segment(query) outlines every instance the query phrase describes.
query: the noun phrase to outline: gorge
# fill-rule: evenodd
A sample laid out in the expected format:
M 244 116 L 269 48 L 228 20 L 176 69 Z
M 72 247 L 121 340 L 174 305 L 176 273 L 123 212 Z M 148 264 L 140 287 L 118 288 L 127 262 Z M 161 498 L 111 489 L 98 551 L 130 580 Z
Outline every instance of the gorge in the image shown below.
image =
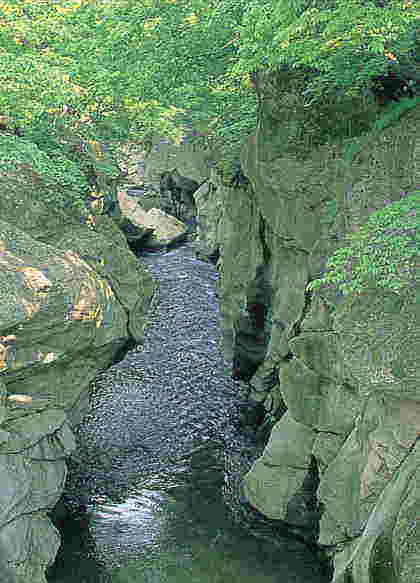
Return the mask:
M 314 290 L 310 284 L 325 272 L 327 260 L 378 211 L 419 196 L 420 172 L 419 108 L 413 107 L 384 128 L 367 131 L 359 119 L 371 116 L 374 103 L 343 111 L 329 102 L 321 113 L 332 128 L 347 121 L 354 134 L 323 141 L 316 119 L 302 99 L 302 78 L 289 72 L 255 74 L 260 114 L 255 131 L 243 140 L 240 165 L 246 180 L 225 185 L 217 168 L 217 152 L 195 149 L 187 140 L 178 146 L 156 137 L 147 158 L 144 180 L 151 194 L 131 199 L 142 215 L 154 207 L 154 221 L 185 211 L 159 192 L 161 175 L 173 169 L 200 187 L 193 193 L 196 231 L 187 244 L 171 248 L 161 231 L 160 252 L 137 258 L 127 245 L 128 230 L 138 242 L 150 234 L 150 224 L 121 228 L 116 219 L 99 210 L 89 226 L 71 212 L 54 212 L 34 195 L 36 185 L 24 182 L 11 197 L 1 197 L 1 285 L 0 470 L 2 476 L 0 542 L 9 570 L 19 583 L 43 583 L 61 543 L 49 516 L 64 491 L 69 460 L 68 496 L 86 508 L 100 551 L 92 564 L 120 568 L 121 557 L 134 558 L 128 551 L 133 531 L 147 533 L 146 526 L 171 508 L 176 516 L 172 525 L 190 533 L 188 542 L 204 560 L 222 567 L 219 551 L 232 545 L 229 563 L 242 576 L 247 560 L 232 551 L 242 535 L 231 533 L 232 524 L 220 519 L 224 502 L 235 520 L 245 522 L 256 540 L 244 543 L 248 557 L 259 553 L 258 540 L 268 542 L 261 556 L 271 556 L 268 582 L 286 563 L 288 575 L 325 578 L 313 550 L 322 551 L 332 561 L 334 583 L 417 583 L 420 579 L 419 482 L 420 462 L 420 410 L 419 375 L 420 331 L 418 254 L 395 268 L 404 284 L 397 290 L 371 284 L 361 292 L 345 294 L 336 287 Z M 203 577 L 202 567 L 193 564 L 189 545 L 181 551 L 164 544 L 181 540 L 170 536 L 160 548 L 164 562 L 149 566 L 145 577 L 156 582 L 165 570 Z M 202 491 L 210 495 L 209 512 L 218 520 L 199 525 L 197 504 L 193 519 L 184 498 Z M 119 517 L 146 516 L 139 528 Z M 409 234 L 414 220 L 409 211 L 401 230 Z M 150 237 L 143 247 L 159 249 L 159 237 Z M 164 531 L 149 532 L 151 548 Z M 108 541 L 121 540 L 116 554 Z M 221 489 L 223 503 L 211 498 Z M 285 557 L 301 556 L 296 565 Z M 182 220 L 170 228 L 183 230 Z M 107 389 L 108 378 L 117 391 Z M 160 279 L 160 293 L 153 278 Z

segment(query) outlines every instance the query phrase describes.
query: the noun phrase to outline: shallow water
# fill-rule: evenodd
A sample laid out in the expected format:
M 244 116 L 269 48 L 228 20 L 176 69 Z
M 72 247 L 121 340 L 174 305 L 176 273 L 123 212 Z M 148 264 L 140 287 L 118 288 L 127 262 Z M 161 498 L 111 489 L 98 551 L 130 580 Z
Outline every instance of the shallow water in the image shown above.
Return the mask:
M 144 346 L 130 351 L 123 360 L 98 377 L 93 395 L 92 409 L 81 426 L 79 460 L 73 461 L 67 496 L 85 496 L 87 512 L 81 518 L 64 523 L 64 548 L 49 576 L 50 583 L 88 582 L 143 583 L 233 583 L 237 582 L 320 583 L 328 580 L 316 558 L 301 542 L 285 537 L 272 542 L 270 533 L 256 537 L 234 520 L 242 513 L 237 483 L 257 454 L 255 439 L 240 427 L 240 406 L 247 402 L 237 383 L 230 378 L 230 369 L 220 349 L 220 318 L 216 296 L 217 273 L 213 266 L 196 259 L 190 243 L 164 254 L 150 254 L 140 258 L 160 283 L 159 297 L 146 333 Z

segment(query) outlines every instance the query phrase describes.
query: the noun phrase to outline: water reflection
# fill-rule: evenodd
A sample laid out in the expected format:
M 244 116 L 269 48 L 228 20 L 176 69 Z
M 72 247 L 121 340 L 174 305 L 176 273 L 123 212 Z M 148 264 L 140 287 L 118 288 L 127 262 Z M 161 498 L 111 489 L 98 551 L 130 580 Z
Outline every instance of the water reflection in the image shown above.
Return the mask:
M 144 490 L 135 495 L 131 495 L 125 502 L 119 504 L 105 503 L 97 505 L 92 512 L 90 526 L 92 534 L 97 542 L 97 552 L 107 558 L 107 561 L 112 560 L 116 549 L 115 542 L 118 538 L 118 555 L 115 560 L 119 559 L 121 553 L 125 554 L 136 553 L 139 547 L 148 553 L 157 552 L 166 537 L 164 533 L 167 531 L 167 524 L 170 517 L 170 508 L 173 503 L 171 496 L 157 491 Z
M 49 582 L 62 583 L 76 581 L 83 583 L 101 583 L 107 581 L 114 583 L 262 583 L 321 583 L 327 581 L 314 562 L 314 558 L 301 544 L 291 540 L 285 540 L 282 547 L 265 540 L 258 539 L 232 523 L 220 492 L 187 487 L 172 488 L 170 492 L 156 489 L 156 476 L 149 484 L 131 492 L 124 502 L 114 503 L 102 498 L 88 508 L 87 520 L 77 534 L 79 542 L 84 540 L 85 550 L 78 551 L 73 548 L 73 560 L 69 558 L 68 551 L 60 573 L 60 560 L 56 564 L 54 573 L 50 573 Z M 75 568 L 80 562 L 83 558 L 82 570 Z

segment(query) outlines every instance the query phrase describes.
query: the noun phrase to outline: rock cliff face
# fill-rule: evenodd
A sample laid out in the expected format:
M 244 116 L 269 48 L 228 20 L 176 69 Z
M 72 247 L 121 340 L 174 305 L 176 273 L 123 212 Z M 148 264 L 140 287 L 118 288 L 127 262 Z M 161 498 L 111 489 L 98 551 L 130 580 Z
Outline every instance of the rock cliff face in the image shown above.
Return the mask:
M 48 516 L 62 494 L 66 476 L 65 458 L 76 448 L 71 428 L 79 422 L 87 407 L 90 383 L 100 370 L 106 368 L 130 337 L 140 343 L 154 287 L 151 278 L 128 248 L 123 234 L 107 216 L 96 217 L 96 227 L 90 228 L 68 213 L 53 213 L 38 200 L 30 185 L 22 184 L 20 189 L 0 197 L 1 234 L 0 245 L 0 493 L 0 579 L 23 583 L 45 583 L 45 568 L 53 562 L 60 542 L 58 533 Z M 3 178 L 3 188 L 8 180 Z
M 397 294 L 377 289 L 355 296 L 307 292 L 307 284 L 324 271 L 327 258 L 344 243 L 344 235 L 356 231 L 372 212 L 420 187 L 420 108 L 407 112 L 398 123 L 377 133 L 365 134 L 362 148 L 352 162 L 345 163 L 346 140 L 323 140 L 313 114 L 304 106 L 299 78 L 284 74 L 272 75 L 260 74 L 257 78 L 260 106 L 259 125 L 242 150 L 242 169 L 252 185 L 240 189 L 222 187 L 215 174 L 195 193 L 201 246 L 220 255 L 218 265 L 221 275 L 221 306 L 224 317 L 226 354 L 233 359 L 239 378 L 250 379 L 253 399 L 263 402 L 273 426 L 265 451 L 243 480 L 244 494 L 251 504 L 268 517 L 304 528 L 309 525 L 312 509 L 303 496 L 304 482 L 316 464 L 320 482 L 317 493 L 320 517 L 319 543 L 329 549 L 335 565 L 334 583 L 420 582 L 420 387 L 420 334 L 419 285 Z M 326 106 L 323 115 L 332 124 L 344 123 L 343 113 Z M 373 111 L 352 109 L 347 121 L 357 123 Z M 251 308 L 263 304 L 264 325 L 256 325 Z

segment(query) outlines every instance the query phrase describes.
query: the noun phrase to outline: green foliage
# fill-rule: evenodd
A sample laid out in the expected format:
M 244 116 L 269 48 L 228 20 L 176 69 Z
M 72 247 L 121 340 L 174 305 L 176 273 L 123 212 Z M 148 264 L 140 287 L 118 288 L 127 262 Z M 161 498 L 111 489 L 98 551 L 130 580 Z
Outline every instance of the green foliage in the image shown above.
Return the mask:
M 0 168 L 10 175 L 22 173 L 24 175 L 29 168 L 34 181 L 42 181 L 43 188 L 35 189 L 33 195 L 41 197 L 46 202 L 64 208 L 68 206 L 83 208 L 88 185 L 85 177 L 77 164 L 68 159 L 58 149 L 47 152 L 37 147 L 36 143 L 9 135 L 0 135 Z
M 346 164 L 350 165 L 358 153 L 362 151 L 369 141 L 371 141 L 375 133 L 377 134 L 381 133 L 384 129 L 399 121 L 404 113 L 413 109 L 420 104 L 420 96 L 413 99 L 407 98 L 402 99 L 398 102 L 394 102 L 387 107 L 380 116 L 372 124 L 371 130 L 369 133 L 355 137 L 348 142 L 343 153 L 343 158 Z
M 243 81 L 249 71 L 266 67 L 310 68 L 316 72 L 308 86 L 308 94 L 320 97 L 339 88 L 352 95 L 367 83 L 372 75 L 382 73 L 387 65 L 385 51 L 397 53 L 399 59 L 406 58 L 415 45 L 416 37 L 413 33 L 420 14 L 418 4 L 395 0 L 382 9 L 369 0 L 319 0 L 315 3 L 308 0 L 255 0 L 248 3 L 238 0 L 151 0 L 139 3 L 135 0 L 110 0 L 69 2 L 11 0 L 3 4 L 3 33 L 0 51 L 2 89 L 0 107 L 5 115 L 23 116 L 27 122 L 47 108 L 59 109 L 66 104 L 74 106 L 80 114 L 114 111 L 168 132 L 175 138 L 178 129 L 175 123 L 167 123 L 179 110 L 186 110 L 196 116 L 205 114 L 209 121 L 218 119 L 218 127 L 228 133 L 222 118 L 227 108 L 240 114 L 255 102 L 253 94 Z M 242 104 L 241 112 L 234 106 Z
M 336 251 L 327 264 L 327 273 L 320 279 L 312 281 L 309 285 L 309 289 L 321 289 L 325 286 L 337 287 L 344 295 L 351 293 L 360 293 L 368 288 L 382 288 L 397 291 L 406 286 L 412 281 L 411 269 L 420 256 L 420 191 L 416 191 L 372 214 L 358 232 L 347 236 L 349 245 Z
M 399 62 L 410 61 L 410 54 L 416 46 L 416 33 L 419 27 L 420 7 L 418 3 L 393 0 L 383 8 L 368 0 L 319 0 L 315 3 L 308 0 L 289 0 L 267 1 L 254 0 L 249 5 L 241 27 L 241 39 L 240 58 L 233 68 L 236 71 L 256 70 L 264 67 L 271 69 L 281 66 L 291 69 L 306 68 L 313 69 L 314 73 L 307 86 L 306 93 L 310 101 L 320 101 L 330 94 L 353 97 L 359 95 L 368 85 L 371 78 L 385 72 L 389 63 L 386 53 L 398 56 Z
M 80 115 L 111 115 L 129 118 L 133 125 L 140 124 L 136 129 L 159 131 L 173 137 L 180 136 L 180 129 L 172 120 L 181 110 L 188 110 L 195 114 L 205 111 L 209 120 L 221 113 L 232 92 L 230 87 L 222 88 L 217 84 L 226 71 L 234 51 L 231 43 L 243 12 L 243 4 L 237 0 L 216 1 L 186 0 L 174 3 L 158 0 L 140 3 L 132 0 L 105 2 L 63 2 L 58 6 L 51 2 L 32 2 L 29 14 L 25 2 L 13 2 L 19 10 L 8 18 L 9 43 L 0 54 L 1 74 L 12 90 L 11 95 L 3 94 L 0 104 L 3 113 L 28 122 L 45 110 L 60 110 L 65 104 L 73 106 Z M 21 43 L 10 48 L 13 33 Z
M 394 102 L 384 113 L 381 117 L 377 119 L 373 126 L 373 131 L 378 130 L 380 131 L 396 122 L 401 118 L 402 114 L 415 108 L 420 104 L 420 97 L 413 98 L 415 99 L 405 98 L 398 102 Z
M 328 97 L 348 108 L 350 99 L 358 98 L 373 76 L 385 72 L 389 62 L 387 55 L 397 54 L 399 64 L 409 62 L 418 44 L 419 3 L 393 0 L 382 9 L 371 0 L 218 0 L 67 0 L 10 0 L 0 2 L 0 116 L 10 117 L 10 124 L 23 128 L 27 141 L 37 128 L 46 134 L 44 142 L 38 138 L 36 143 L 40 151 L 51 152 L 47 136 L 52 129 L 45 124 L 45 116 L 61 121 L 55 132 L 67 131 L 86 140 L 108 143 L 111 155 L 120 156 L 120 146 L 128 141 L 140 142 L 157 133 L 177 141 L 182 138 L 185 124 L 197 127 L 206 144 L 216 144 L 224 150 L 227 176 L 233 172 L 241 141 L 255 126 L 257 114 L 256 94 L 249 80 L 249 71 L 282 68 L 289 71 L 310 71 L 304 91 L 308 104 L 324 104 Z M 358 123 L 354 111 L 351 125 L 346 117 L 334 119 L 320 105 L 320 112 L 314 109 L 307 114 L 319 114 L 312 135 L 324 143 L 331 132 L 351 133 Z M 62 157 L 86 168 L 61 145 L 57 136 L 57 154 L 49 160 L 57 160 L 58 168 L 54 172 L 50 164 L 43 166 L 53 179 L 62 174 L 67 163 L 72 184 L 78 182 L 72 168 Z M 362 115 L 359 121 L 361 131 L 368 128 Z
M 28 137 L 36 127 L 49 132 L 43 122 L 46 114 L 60 119 L 64 128 L 75 131 L 86 139 L 108 143 L 110 154 L 119 155 L 119 147 L 126 141 L 140 141 L 156 133 L 178 140 L 182 137 L 183 129 L 180 119 L 187 114 L 191 124 L 205 123 L 203 135 L 208 143 L 219 135 L 232 158 L 238 155 L 240 139 L 244 130 L 251 127 L 255 120 L 256 100 L 251 88 L 243 82 L 245 76 L 229 79 L 227 75 L 235 51 L 236 32 L 245 9 L 243 2 L 236 0 L 215 1 L 191 0 L 178 1 L 154 0 L 140 3 L 134 0 L 62 2 L 35 0 L 29 4 L 21 0 L 0 3 L 0 31 L 5 33 L 0 39 L 0 114 L 9 117 L 12 125 L 22 127 Z M 89 119 L 94 123 L 81 126 L 80 119 Z M 67 109 L 73 113 L 63 115 Z

